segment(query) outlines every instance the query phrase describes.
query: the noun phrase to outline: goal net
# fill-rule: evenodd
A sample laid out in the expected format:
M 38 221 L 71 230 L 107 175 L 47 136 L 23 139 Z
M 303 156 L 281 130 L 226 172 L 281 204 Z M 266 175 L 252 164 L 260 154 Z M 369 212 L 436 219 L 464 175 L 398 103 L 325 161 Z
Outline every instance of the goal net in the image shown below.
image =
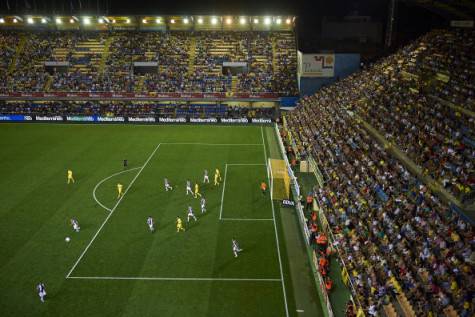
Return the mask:
M 274 159 L 268 159 L 268 169 L 270 184 L 270 188 L 271 198 L 275 200 L 280 200 L 289 199 L 290 195 L 290 177 L 287 170 L 287 167 L 284 160 Z

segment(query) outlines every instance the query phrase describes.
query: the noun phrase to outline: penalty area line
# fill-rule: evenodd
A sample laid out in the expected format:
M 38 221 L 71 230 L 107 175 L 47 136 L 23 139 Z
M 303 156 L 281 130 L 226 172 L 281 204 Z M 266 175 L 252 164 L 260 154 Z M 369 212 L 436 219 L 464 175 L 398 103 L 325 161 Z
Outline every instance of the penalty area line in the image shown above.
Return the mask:
M 119 199 L 101 225 L 93 237 L 79 257 L 70 270 L 66 276 L 67 279 L 71 274 L 79 263 L 94 241 L 110 218 L 117 208 L 129 190 L 135 182 L 149 162 L 159 148 L 161 144 L 158 144 L 150 155 L 146 161 L 140 168 L 140 169 L 130 183 L 124 192 L 124 193 Z
M 132 277 L 110 276 L 68 276 L 67 279 L 75 279 L 98 280 L 127 280 L 164 281 L 228 281 L 259 282 L 281 282 L 281 279 L 277 278 L 276 279 L 266 278 L 205 278 L 183 277 Z
M 103 183 L 111 178 L 124 173 L 133 171 L 142 168 L 140 167 L 136 167 L 131 169 L 130 169 L 115 173 L 105 178 L 96 184 L 95 188 L 93 190 L 93 198 L 96 202 L 99 205 L 110 212 L 112 211 L 112 209 L 107 207 L 98 200 L 96 196 L 96 192 L 97 190 L 102 184 Z

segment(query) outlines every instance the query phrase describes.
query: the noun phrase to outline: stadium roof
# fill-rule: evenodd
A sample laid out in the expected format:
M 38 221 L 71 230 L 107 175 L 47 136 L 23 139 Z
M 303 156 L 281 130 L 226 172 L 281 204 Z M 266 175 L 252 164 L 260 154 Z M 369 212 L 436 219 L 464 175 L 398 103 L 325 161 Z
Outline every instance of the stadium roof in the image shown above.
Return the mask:
M 0 29 L 31 29 L 78 30 L 133 30 L 133 29 L 154 31 L 177 30 L 215 31 L 220 30 L 251 31 L 279 31 L 292 30 L 294 26 L 296 18 L 290 15 L 268 16 L 243 16 L 221 15 L 167 15 L 119 16 L 65 15 L 48 16 L 42 15 L 8 15 L 6 16 L 0 16 Z

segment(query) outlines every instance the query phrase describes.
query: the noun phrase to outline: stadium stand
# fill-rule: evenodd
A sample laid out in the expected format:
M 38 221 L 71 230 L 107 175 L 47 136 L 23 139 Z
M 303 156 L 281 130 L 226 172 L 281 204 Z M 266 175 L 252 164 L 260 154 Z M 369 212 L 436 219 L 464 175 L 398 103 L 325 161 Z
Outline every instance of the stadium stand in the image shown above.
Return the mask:
M 370 67 L 310 96 L 301 99 L 296 110 L 286 116 L 286 122 L 296 142 L 299 157 L 313 156 L 327 178 L 323 187 L 314 190 L 314 195 L 327 217 L 333 234 L 336 238 L 335 245 L 345 261 L 349 279 L 355 287 L 355 296 L 367 315 L 374 316 L 384 312 L 388 315 L 400 314 L 406 316 L 471 316 L 474 312 L 475 281 L 473 271 L 475 260 L 473 227 L 444 201 L 439 198 L 365 129 L 361 119 L 369 123 L 402 150 L 436 180 L 459 198 L 474 191 L 474 165 L 473 113 L 459 110 L 473 110 L 473 78 L 475 71 L 473 62 L 474 32 L 458 30 L 435 30 Z M 319 228 L 309 214 L 309 230 L 314 229 L 318 245 Z M 459 106 L 455 107 L 434 99 L 434 95 Z M 318 257 L 326 257 L 325 249 L 320 249 Z
M 290 32 L 228 32 L 224 31 L 204 32 L 140 32 L 136 31 L 106 32 L 68 31 L 22 32 L 0 32 L 0 44 L 4 48 L 1 58 L 1 72 L 6 73 L 11 66 L 10 76 L 2 76 L 1 92 L 40 92 L 44 91 L 95 92 L 194 92 L 247 93 L 270 92 L 283 96 L 293 96 L 298 94 L 296 75 L 297 56 L 294 35 Z M 143 74 L 134 74 L 134 62 L 158 62 L 158 71 Z M 246 73 L 233 74 L 223 72 L 223 62 L 241 62 L 246 64 L 248 69 Z M 55 68 L 51 71 L 46 69 L 45 62 L 66 62 L 68 66 L 64 69 Z M 25 44 L 21 45 L 19 39 L 24 38 Z
M 51 116 L 64 116 L 71 115 L 90 116 L 94 115 L 111 117 L 122 116 L 138 117 L 143 116 L 160 116 L 174 118 L 206 118 L 210 117 L 219 118 L 273 118 L 277 115 L 275 108 L 261 108 L 246 107 L 237 105 L 229 106 L 225 104 L 192 104 L 172 102 L 165 103 L 129 102 L 73 102 L 54 101 L 50 102 L 14 102 L 4 103 L 0 102 L 0 113 L 4 115 L 13 115 L 17 114 L 28 115 Z

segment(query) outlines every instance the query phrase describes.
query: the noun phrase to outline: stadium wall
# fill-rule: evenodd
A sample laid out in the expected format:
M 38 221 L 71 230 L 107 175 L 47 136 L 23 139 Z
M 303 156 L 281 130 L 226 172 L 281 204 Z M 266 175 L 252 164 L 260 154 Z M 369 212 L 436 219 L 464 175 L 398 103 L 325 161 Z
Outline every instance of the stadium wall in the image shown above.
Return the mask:
M 334 77 L 305 77 L 303 76 L 299 78 L 300 86 L 300 96 L 312 95 L 317 91 L 324 86 L 328 85 L 340 79 L 342 79 L 359 70 L 360 68 L 360 54 L 334 54 L 335 58 L 334 67 Z

